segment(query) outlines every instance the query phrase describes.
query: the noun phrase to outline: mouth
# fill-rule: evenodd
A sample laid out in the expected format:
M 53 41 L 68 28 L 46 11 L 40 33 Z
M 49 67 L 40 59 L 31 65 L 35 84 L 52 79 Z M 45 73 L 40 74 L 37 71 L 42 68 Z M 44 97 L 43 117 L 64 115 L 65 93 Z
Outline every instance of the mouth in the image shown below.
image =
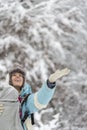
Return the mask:
M 21 80 L 13 80 L 16 82 L 21 82 Z

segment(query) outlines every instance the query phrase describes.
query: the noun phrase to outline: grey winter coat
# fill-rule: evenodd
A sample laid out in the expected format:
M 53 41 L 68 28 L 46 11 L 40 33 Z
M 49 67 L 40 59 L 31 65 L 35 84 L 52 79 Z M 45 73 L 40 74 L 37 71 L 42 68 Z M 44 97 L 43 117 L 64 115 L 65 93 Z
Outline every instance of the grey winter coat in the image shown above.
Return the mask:
M 0 86 L 0 104 L 3 104 L 4 106 L 4 111 L 0 116 L 0 130 L 23 130 L 20 119 L 19 114 L 19 106 L 18 97 L 18 93 L 16 89 L 11 86 L 7 84 L 3 84 L 5 85 Z

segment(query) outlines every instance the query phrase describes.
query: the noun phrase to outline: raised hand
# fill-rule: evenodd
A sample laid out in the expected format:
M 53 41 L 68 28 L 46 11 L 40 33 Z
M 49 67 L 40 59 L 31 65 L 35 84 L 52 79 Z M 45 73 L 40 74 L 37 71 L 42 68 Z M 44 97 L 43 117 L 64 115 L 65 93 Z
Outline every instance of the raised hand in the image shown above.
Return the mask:
M 54 73 L 49 76 L 49 82 L 56 82 L 56 80 L 60 78 L 69 74 L 70 70 L 67 68 L 65 68 L 61 70 L 58 70 Z

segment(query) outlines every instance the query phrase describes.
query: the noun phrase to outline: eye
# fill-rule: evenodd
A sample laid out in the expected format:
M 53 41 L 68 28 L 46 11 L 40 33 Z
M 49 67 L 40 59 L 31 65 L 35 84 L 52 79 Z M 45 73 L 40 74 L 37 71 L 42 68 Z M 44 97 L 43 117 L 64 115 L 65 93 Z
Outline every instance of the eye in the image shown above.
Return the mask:
M 19 76 L 17 77 L 22 77 L 24 76 L 20 73 L 13 73 L 12 76 L 14 77 Z
M 16 76 L 16 74 L 12 74 L 12 76 Z
M 21 77 L 23 77 L 23 75 L 21 74 L 18 75 Z

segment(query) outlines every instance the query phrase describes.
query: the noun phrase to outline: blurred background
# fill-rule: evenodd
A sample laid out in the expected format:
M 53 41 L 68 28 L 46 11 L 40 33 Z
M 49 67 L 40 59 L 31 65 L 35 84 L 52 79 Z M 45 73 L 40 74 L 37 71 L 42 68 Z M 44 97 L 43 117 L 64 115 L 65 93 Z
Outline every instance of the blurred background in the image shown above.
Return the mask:
M 66 67 L 70 69 L 71 71 L 69 75 L 58 80 L 56 90 L 53 98 L 47 107 L 47 108 L 42 110 L 35 114 L 35 130 L 45 130 L 43 129 L 50 130 L 87 130 L 87 1 L 85 0 L 0 0 L 0 84 L 2 84 L 10 67 L 16 62 L 20 63 L 25 67 L 27 74 L 27 81 L 32 87 L 33 92 L 38 91 L 42 84 L 46 81 L 50 74 L 56 71 L 56 69 L 62 69 Z

